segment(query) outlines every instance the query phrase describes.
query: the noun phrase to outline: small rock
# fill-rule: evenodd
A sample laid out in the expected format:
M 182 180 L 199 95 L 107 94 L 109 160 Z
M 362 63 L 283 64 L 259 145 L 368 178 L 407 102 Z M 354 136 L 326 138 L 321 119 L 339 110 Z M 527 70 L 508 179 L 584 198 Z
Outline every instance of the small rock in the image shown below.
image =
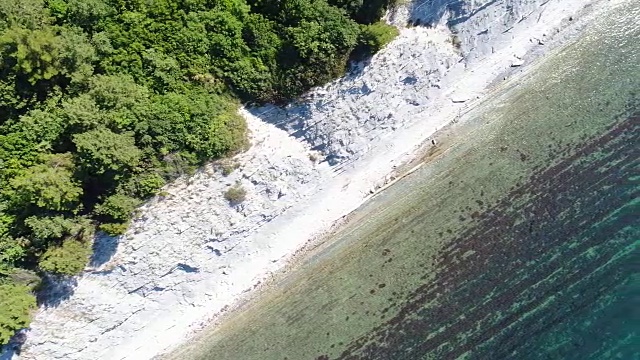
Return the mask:
M 467 95 L 462 95 L 454 94 L 456 95 L 452 95 L 451 100 L 454 103 L 463 103 L 469 100 L 469 96 Z
M 517 58 L 511 62 L 511 67 L 518 67 L 523 65 L 524 64 L 524 60 L 519 58 Z

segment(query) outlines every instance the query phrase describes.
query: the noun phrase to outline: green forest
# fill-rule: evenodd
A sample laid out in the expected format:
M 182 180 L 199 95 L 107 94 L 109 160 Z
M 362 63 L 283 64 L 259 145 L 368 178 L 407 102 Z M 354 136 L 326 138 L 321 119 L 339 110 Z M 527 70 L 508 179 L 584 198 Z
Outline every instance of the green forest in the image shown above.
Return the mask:
M 98 230 L 114 236 L 124 232 L 136 207 L 171 180 L 190 172 L 208 161 L 235 153 L 246 147 L 246 125 L 237 112 L 239 104 L 283 103 L 344 73 L 349 60 L 363 59 L 379 50 L 397 34 L 397 29 L 379 21 L 392 0 L 0 0 L 0 295 L 0 345 L 6 343 L 15 331 L 28 326 L 36 305 L 36 295 L 44 275 L 69 276 L 81 272 L 91 256 L 92 237 Z

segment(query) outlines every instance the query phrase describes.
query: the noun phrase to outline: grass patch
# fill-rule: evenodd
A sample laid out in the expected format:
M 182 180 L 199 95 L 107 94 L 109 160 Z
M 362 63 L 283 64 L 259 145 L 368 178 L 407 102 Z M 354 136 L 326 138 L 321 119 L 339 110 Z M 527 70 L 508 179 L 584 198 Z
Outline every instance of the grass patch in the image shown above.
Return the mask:
M 234 185 L 230 187 L 227 191 L 224 192 L 224 197 L 229 203 L 233 205 L 241 203 L 246 200 L 247 193 L 243 186 L 239 182 Z

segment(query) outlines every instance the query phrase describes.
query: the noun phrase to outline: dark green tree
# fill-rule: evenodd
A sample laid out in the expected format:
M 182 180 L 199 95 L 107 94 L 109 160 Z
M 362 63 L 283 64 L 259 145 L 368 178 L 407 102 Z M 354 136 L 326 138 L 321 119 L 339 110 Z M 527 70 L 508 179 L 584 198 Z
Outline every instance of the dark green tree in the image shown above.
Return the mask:
M 46 272 L 58 275 L 75 275 L 81 272 L 87 264 L 91 251 L 91 243 L 70 238 L 63 241 L 62 245 L 50 247 L 42 256 L 39 263 L 39 268 Z
M 7 189 L 3 189 L 10 197 L 14 203 L 37 207 L 43 210 L 77 212 L 81 197 L 83 192 L 77 181 L 73 178 L 74 164 L 70 154 L 52 154 L 42 156 L 38 164 L 26 168 L 11 180 Z
M 76 146 L 79 165 L 89 173 L 98 175 L 110 172 L 119 174 L 129 172 L 139 163 L 142 153 L 136 146 L 132 134 L 124 133 L 121 134 L 115 133 L 106 128 L 101 127 L 81 134 L 77 134 L 73 136 L 73 141 Z

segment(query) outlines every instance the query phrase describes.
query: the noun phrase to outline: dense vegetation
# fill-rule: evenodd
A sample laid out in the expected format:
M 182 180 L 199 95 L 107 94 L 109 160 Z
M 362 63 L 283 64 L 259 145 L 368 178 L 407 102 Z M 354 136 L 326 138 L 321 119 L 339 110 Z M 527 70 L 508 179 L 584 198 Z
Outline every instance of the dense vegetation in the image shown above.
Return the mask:
M 236 111 L 239 101 L 258 103 L 284 101 L 342 74 L 349 59 L 375 52 L 396 34 L 395 29 L 377 21 L 391 0 L 0 0 L 0 237 L 0 345 L 17 329 L 27 326 L 34 303 L 39 274 L 72 275 L 82 271 L 91 254 L 91 239 L 97 230 L 113 234 L 123 233 L 134 209 L 168 181 L 210 160 L 240 150 L 245 144 L 245 124 Z

